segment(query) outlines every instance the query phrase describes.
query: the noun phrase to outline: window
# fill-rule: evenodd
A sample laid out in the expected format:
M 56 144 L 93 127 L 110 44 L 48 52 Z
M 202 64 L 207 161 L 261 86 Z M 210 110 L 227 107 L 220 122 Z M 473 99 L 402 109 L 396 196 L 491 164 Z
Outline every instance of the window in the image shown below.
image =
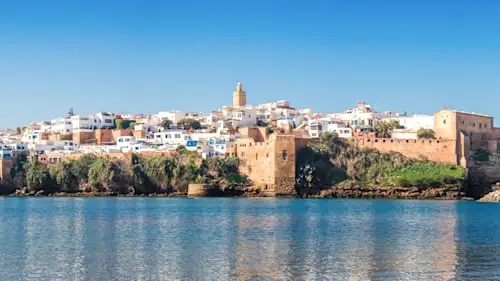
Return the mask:
M 474 121 L 473 126 L 474 127 L 476 127 L 476 123 Z
M 179 134 L 175 134 L 175 138 L 181 138 L 181 135 Z
M 446 119 L 444 119 L 443 122 L 443 124 L 446 124 Z
M 287 150 L 283 150 L 282 152 L 282 156 L 283 160 L 287 160 Z
M 242 152 L 241 155 L 241 157 L 245 157 L 245 152 Z
M 171 135 L 170 134 L 166 134 L 165 137 L 166 138 L 171 138 Z
M 479 128 L 482 128 L 482 124 L 480 122 L 479 124 Z
M 258 160 L 258 153 L 256 153 L 256 160 Z
M 465 123 L 465 121 L 462 121 L 462 125 L 466 124 Z
M 487 128 L 487 124 L 484 124 L 484 128 L 486 129 Z

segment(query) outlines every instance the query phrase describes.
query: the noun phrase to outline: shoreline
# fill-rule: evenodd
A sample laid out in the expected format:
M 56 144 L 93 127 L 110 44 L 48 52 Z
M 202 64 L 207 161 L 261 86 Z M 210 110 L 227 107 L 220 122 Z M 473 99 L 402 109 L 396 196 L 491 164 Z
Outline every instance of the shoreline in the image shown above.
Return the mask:
M 417 197 L 399 195 L 391 196 L 371 196 L 367 195 L 353 196 L 321 196 L 321 194 L 315 194 L 307 196 L 298 196 L 294 197 L 286 196 L 265 196 L 261 194 L 224 195 L 212 196 L 188 196 L 187 194 L 169 193 L 143 194 L 118 194 L 102 192 L 82 192 L 74 193 L 59 192 L 55 193 L 47 193 L 23 194 L 17 193 L 0 195 L 0 197 L 55 197 L 78 198 L 110 198 L 114 197 L 129 198 L 143 198 L 147 197 L 162 198 L 187 198 L 191 199 L 206 198 L 237 198 L 252 199 L 263 198 L 268 199 L 272 198 L 281 199 L 349 199 L 378 200 L 418 200 L 441 201 L 478 201 L 474 198 L 465 196 L 459 197 L 429 197 L 415 196 Z

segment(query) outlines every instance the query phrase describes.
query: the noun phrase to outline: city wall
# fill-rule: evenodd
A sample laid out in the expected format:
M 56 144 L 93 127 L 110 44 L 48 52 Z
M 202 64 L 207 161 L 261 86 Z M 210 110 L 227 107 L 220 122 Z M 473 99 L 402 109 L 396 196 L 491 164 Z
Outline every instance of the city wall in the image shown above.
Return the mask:
M 358 138 L 353 141 L 360 147 L 373 148 L 386 153 L 391 151 L 398 152 L 407 157 L 423 160 L 426 160 L 443 163 L 456 164 L 460 162 L 457 156 L 457 148 L 455 140 L 443 140 L 437 139 L 425 140 L 421 139 L 417 140 L 413 139 L 395 139 L 373 138 Z
M 117 142 L 118 137 L 125 136 L 131 136 L 142 137 L 143 131 L 134 132 L 132 129 L 110 130 L 106 130 L 98 129 L 98 130 L 87 132 L 78 132 L 72 134 L 72 140 L 81 145 L 90 144 L 104 145 L 105 144 L 113 144 Z

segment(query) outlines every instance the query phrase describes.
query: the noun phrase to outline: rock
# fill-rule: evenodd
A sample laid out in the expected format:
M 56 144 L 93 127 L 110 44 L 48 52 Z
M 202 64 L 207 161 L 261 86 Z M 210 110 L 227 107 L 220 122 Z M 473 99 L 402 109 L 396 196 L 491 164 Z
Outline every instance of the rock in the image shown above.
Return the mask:
M 44 196 L 49 195 L 47 194 L 49 193 L 44 190 L 38 190 L 40 191 L 36 192 L 35 196 Z
M 476 201 L 478 202 L 493 202 L 500 203 L 500 190 L 496 190 L 489 193 L 480 199 Z

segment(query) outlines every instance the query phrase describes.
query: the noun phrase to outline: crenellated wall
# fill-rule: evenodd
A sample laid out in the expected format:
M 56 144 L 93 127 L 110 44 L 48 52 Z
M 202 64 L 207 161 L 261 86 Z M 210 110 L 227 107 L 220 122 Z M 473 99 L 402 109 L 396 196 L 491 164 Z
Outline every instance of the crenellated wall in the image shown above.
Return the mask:
M 376 149 L 382 152 L 388 152 L 392 151 L 400 153 L 407 157 L 444 163 L 458 164 L 460 159 L 458 160 L 456 140 L 445 140 L 433 139 L 429 140 L 401 139 L 367 138 L 358 138 L 353 140 L 358 146 L 363 147 Z

